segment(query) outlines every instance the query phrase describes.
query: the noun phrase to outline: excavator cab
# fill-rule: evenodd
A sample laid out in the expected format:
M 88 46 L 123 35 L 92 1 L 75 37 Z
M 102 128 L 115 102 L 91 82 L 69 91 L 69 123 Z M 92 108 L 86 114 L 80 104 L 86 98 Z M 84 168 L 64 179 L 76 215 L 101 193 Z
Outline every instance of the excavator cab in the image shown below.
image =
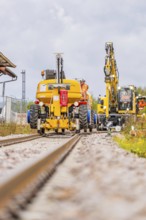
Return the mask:
M 118 109 L 120 110 L 122 110 L 126 111 L 127 109 L 132 110 L 133 98 L 132 100 L 133 96 L 132 91 L 128 88 L 123 88 L 119 90 L 118 93 L 118 101 L 119 99 L 118 105 Z
M 127 86 L 129 87 L 124 87 L 118 88 L 118 112 L 121 113 L 134 113 L 134 115 L 136 110 L 135 97 L 135 87 L 133 86 Z
M 97 110 L 98 114 L 105 114 L 106 106 L 106 97 L 101 97 L 100 95 L 98 98 Z

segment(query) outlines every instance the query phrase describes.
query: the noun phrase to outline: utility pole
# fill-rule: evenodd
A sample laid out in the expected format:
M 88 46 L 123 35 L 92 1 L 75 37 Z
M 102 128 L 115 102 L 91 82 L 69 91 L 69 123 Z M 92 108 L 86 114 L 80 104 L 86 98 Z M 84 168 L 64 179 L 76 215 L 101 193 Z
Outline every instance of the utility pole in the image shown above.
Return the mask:
M 3 87 L 2 96 L 4 99 L 5 93 L 5 82 L 3 82 Z
M 25 70 L 22 70 L 21 75 L 22 73 L 22 94 L 21 107 L 21 114 L 24 110 L 23 107 L 23 102 L 24 104 L 25 105 L 25 100 L 26 96 L 25 92 L 26 88 L 26 74 Z M 25 107 L 24 105 L 24 109 Z
M 26 74 L 25 70 L 22 70 L 21 75 L 22 73 L 22 99 L 24 102 L 25 98 L 25 88 L 26 78 Z

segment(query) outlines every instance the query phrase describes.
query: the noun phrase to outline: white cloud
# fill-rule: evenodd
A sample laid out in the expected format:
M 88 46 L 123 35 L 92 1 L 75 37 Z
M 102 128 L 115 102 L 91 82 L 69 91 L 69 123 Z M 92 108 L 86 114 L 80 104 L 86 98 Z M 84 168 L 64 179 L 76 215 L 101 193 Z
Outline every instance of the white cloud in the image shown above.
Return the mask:
M 105 93 L 104 76 L 103 70 L 105 54 L 105 41 L 113 41 L 115 50 L 115 54 L 120 75 L 120 84 L 134 84 L 138 86 L 145 86 L 145 76 L 146 62 L 145 64 L 146 50 L 145 42 L 146 36 L 146 14 L 145 16 L 146 2 L 143 0 L 138 1 L 134 0 L 121 0 L 117 1 L 113 0 L 106 1 L 96 0 L 76 0 L 72 1 L 62 0 L 23 0 L 19 1 L 17 0 L 7 1 L 1 0 L 0 5 L 1 11 L 0 16 L 1 32 L 0 39 L 1 51 L 18 66 L 15 71 L 18 76 L 17 82 L 10 83 L 6 89 L 6 94 L 21 97 L 21 70 L 25 68 L 26 72 L 27 86 L 26 96 L 34 100 L 37 84 L 41 78 L 40 73 L 42 69 L 51 68 L 55 68 L 55 52 L 64 52 L 64 67 L 67 76 L 72 78 L 79 77 L 85 78 L 91 90 L 95 97 Z

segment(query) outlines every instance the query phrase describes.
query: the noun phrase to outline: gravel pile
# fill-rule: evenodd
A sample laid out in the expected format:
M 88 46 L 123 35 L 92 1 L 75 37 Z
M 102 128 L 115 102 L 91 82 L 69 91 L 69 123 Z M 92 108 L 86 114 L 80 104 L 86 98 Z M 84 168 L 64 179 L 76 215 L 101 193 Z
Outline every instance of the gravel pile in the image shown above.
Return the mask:
M 33 203 L 29 205 L 27 211 L 22 212 L 21 219 L 24 220 L 46 220 L 50 219 L 61 220 L 138 220 L 146 220 L 146 198 L 145 194 L 146 188 L 146 160 L 143 158 L 139 158 L 135 155 L 127 152 L 117 146 L 107 134 L 93 134 L 90 136 L 83 137 L 71 154 L 57 170 L 56 174 L 52 178 L 45 186 L 41 192 L 36 197 Z

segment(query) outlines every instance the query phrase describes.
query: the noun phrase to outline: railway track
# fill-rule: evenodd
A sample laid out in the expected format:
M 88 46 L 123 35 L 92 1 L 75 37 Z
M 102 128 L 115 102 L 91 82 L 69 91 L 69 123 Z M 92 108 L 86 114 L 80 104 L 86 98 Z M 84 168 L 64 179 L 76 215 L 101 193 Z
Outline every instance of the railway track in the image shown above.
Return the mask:
M 43 137 L 50 138 L 48 137 L 53 138 L 68 138 L 73 136 L 76 134 L 73 132 L 69 132 L 64 134 L 58 133 L 58 134 L 54 132 L 51 132 L 43 136 L 40 136 L 40 134 L 33 134 L 28 136 L 22 137 L 11 138 L 2 140 L 0 140 L 0 147 L 2 147 L 15 144 L 29 141 L 37 139 Z M 98 133 L 98 134 L 103 133 L 107 133 L 107 131 L 97 131 L 95 130 L 91 132 L 85 132 L 81 131 L 80 135 L 88 135 Z
M 2 147 L 15 144 L 29 141 L 42 137 L 38 134 L 33 134 L 28 136 L 22 137 L 10 138 L 8 139 L 0 140 L 0 147 Z
M 75 133 L 59 134 L 53 133 L 55 132 L 52 132 L 48 133 L 48 134 L 44 136 L 40 136 L 40 134 L 33 134 L 28 136 L 22 137 L 11 138 L 2 140 L 0 140 L 0 147 L 8 146 L 11 145 L 19 143 L 21 143 L 33 140 L 44 137 L 49 138 L 49 137 L 52 138 L 68 138 L 74 136 Z
M 76 134 L 71 138 L 64 144 L 58 147 L 50 153 L 51 152 L 45 152 L 45 154 L 39 158 L 34 162 L 30 164 L 26 167 L 22 169 L 14 175 L 13 176 L 6 179 L 0 184 L 0 219 L 2 220 L 15 219 L 19 219 L 19 212 L 20 210 L 25 208 L 30 201 L 31 201 L 38 191 L 52 175 L 56 168 L 64 159 L 74 147 L 81 137 L 82 136 Z

